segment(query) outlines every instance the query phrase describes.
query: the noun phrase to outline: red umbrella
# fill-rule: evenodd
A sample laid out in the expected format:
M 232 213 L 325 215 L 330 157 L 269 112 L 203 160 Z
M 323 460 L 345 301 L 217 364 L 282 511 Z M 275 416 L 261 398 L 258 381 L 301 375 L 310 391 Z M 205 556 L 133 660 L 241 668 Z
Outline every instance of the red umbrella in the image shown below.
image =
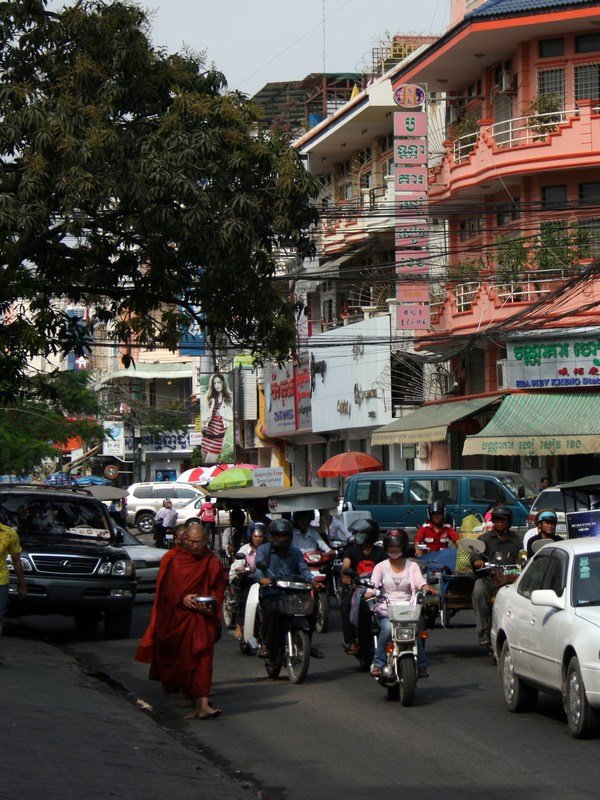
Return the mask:
M 321 478 L 330 478 L 347 477 L 358 473 L 370 471 L 379 471 L 383 469 L 383 464 L 373 456 L 366 453 L 352 451 L 348 451 L 329 458 L 318 470 L 317 475 Z

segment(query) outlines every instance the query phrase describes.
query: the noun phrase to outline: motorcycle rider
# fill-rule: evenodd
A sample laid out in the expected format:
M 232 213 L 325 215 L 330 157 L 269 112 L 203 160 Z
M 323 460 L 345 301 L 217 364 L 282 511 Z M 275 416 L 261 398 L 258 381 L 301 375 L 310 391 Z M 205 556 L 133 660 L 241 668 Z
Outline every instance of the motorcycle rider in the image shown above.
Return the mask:
M 314 512 L 309 510 L 294 512 L 292 519 L 293 523 L 293 538 L 292 545 L 303 553 L 319 550 L 325 553 L 331 553 L 333 552 L 329 546 L 322 538 L 317 528 L 311 524 L 314 517 Z
M 409 541 L 407 532 L 402 529 L 391 530 L 384 538 L 383 545 L 387 558 L 375 566 L 372 576 L 372 581 L 377 589 L 381 589 L 391 602 L 407 602 L 414 603 L 418 591 L 428 591 L 429 587 L 418 565 L 406 557 Z M 391 638 L 391 624 L 387 615 L 387 607 L 383 605 L 375 611 L 379 620 L 380 630 L 377 647 L 370 672 L 375 677 L 380 677 L 386 661 L 386 647 Z M 418 655 L 418 677 L 428 677 L 427 665 L 422 638 L 418 637 L 417 641 Z M 364 598 L 375 596 L 375 590 L 368 589 Z
M 562 538 L 556 534 L 556 527 L 558 520 L 556 512 L 550 509 L 543 509 L 538 512 L 535 518 L 536 526 L 526 532 L 523 538 L 522 546 L 527 552 L 527 557 L 531 558 L 533 554 L 533 543 L 542 540 L 558 541 Z
M 457 532 L 451 524 L 446 521 L 446 509 L 444 503 L 436 499 L 428 508 L 428 520 L 418 530 L 415 537 L 415 553 L 416 557 L 420 557 L 425 552 L 436 552 L 447 548 L 451 545 L 456 546 L 459 539 Z M 426 549 L 421 548 L 419 545 L 425 545 Z
M 353 592 L 348 590 L 351 582 L 351 577 L 343 574 L 344 570 L 351 569 L 359 575 L 368 575 L 372 572 L 376 564 L 384 560 L 386 556 L 384 549 L 374 543 L 380 538 L 380 529 L 378 523 L 372 519 L 357 519 L 348 527 L 355 542 L 346 548 L 342 564 L 342 581 L 346 585 L 346 589 L 341 606 L 342 627 L 346 652 L 352 655 L 356 654 L 359 648 L 355 626 L 350 621 L 350 614 Z
M 266 534 L 266 526 L 261 522 L 251 523 L 251 541 L 241 546 L 238 553 L 243 554 L 244 558 L 234 560 L 231 565 L 229 575 L 229 580 L 237 595 L 237 608 L 236 627 L 234 633 L 236 639 L 243 639 L 243 625 L 247 598 L 252 582 L 252 575 L 254 571 L 257 549 L 265 542 Z
M 153 534 L 156 547 L 164 547 L 166 534 L 169 530 L 173 531 L 177 523 L 177 511 L 172 508 L 172 501 L 167 498 L 163 500 L 162 508 L 156 514 L 154 520 L 154 529 Z
M 474 570 L 483 568 L 486 561 L 492 561 L 499 564 L 514 564 L 518 562 L 520 552 L 522 548 L 522 542 L 518 535 L 510 529 L 512 522 L 512 510 L 506 506 L 497 506 L 492 511 L 492 530 L 480 537 L 479 541 L 484 543 L 486 549 L 481 553 L 471 553 L 471 563 Z M 483 646 L 489 647 L 490 640 L 491 617 L 493 600 L 497 590 L 493 581 L 489 574 L 481 577 L 476 577 L 472 597 L 473 607 L 475 614 L 479 643 Z
M 270 589 L 275 579 L 297 575 L 309 582 L 313 582 L 312 572 L 306 563 L 300 550 L 292 545 L 294 529 L 291 523 L 284 519 L 276 519 L 270 525 L 268 531 L 270 541 L 257 548 L 255 560 L 254 580 L 259 582 L 261 587 L 259 600 L 262 613 L 262 643 L 258 652 L 259 657 L 267 658 L 270 653 L 275 652 L 280 638 L 280 633 L 275 605 L 278 591 Z M 259 564 L 264 564 L 264 568 L 260 568 Z

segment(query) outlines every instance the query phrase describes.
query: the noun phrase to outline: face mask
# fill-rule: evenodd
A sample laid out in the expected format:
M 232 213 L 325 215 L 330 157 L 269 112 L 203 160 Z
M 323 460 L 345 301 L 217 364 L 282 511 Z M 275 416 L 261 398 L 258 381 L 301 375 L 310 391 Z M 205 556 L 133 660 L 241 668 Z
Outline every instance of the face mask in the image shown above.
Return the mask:
M 388 553 L 389 560 L 390 559 L 395 560 L 403 557 L 404 554 L 401 552 L 399 553 Z
M 361 546 L 365 544 L 366 540 L 366 534 L 362 533 L 360 533 L 355 535 L 355 540 L 356 544 L 361 545 Z

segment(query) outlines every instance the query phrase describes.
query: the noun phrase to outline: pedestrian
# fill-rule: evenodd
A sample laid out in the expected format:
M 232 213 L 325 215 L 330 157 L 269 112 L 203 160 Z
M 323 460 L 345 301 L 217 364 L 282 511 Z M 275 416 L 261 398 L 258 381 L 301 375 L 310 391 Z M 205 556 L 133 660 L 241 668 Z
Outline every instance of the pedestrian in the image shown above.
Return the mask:
M 163 500 L 162 508 L 156 514 L 154 519 L 153 534 L 156 547 L 164 547 L 166 534 L 169 529 L 174 529 L 177 523 L 177 511 L 172 506 L 172 501 L 168 498 Z
M 214 548 L 216 513 L 215 508 L 209 496 L 205 498 L 200 507 L 198 515 L 209 538 L 209 543 L 212 550 Z
M 543 475 L 540 479 L 539 487 L 538 491 L 540 492 L 550 487 L 551 483 L 549 477 Z
M 162 556 L 156 582 L 154 601 L 148 626 L 138 646 L 134 659 L 142 663 L 152 663 L 152 658 L 154 629 L 156 618 L 157 600 L 160 591 L 160 587 L 167 567 L 171 560 L 181 548 L 183 535 L 186 525 L 180 524 L 175 529 L 175 533 L 174 546 Z
M 220 634 L 222 604 L 226 579 L 219 560 L 208 548 L 208 539 L 200 522 L 195 521 L 188 524 L 183 535 L 181 547 L 169 562 L 162 579 L 158 596 L 153 641 L 153 657 L 150 673 L 150 679 L 160 680 L 167 694 L 182 691 L 190 698 L 192 708 L 186 719 L 216 719 L 221 713 L 220 709 L 211 707 L 209 700 L 212 681 L 214 645 Z
M 21 599 L 25 598 L 27 591 L 24 572 L 20 557 L 21 548 L 19 538 L 15 529 L 7 525 L 3 511 L 0 517 L 0 636 L 2 635 L 4 618 L 8 602 L 9 590 L 9 571 L 6 557 L 10 556 L 15 573 L 18 579 L 18 594 Z

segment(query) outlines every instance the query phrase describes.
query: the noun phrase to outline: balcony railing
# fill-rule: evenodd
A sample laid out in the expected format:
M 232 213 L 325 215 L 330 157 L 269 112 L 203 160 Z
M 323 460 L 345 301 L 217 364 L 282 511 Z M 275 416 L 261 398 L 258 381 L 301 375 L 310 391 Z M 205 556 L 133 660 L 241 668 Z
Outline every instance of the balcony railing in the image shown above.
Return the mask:
M 461 312 L 470 310 L 481 284 L 477 281 L 472 281 L 461 284 L 458 284 L 455 288 L 456 311 Z
M 578 271 L 578 266 L 568 269 L 537 270 L 524 273 L 522 277 L 509 281 L 502 280 L 499 276 L 492 276 L 485 281 L 503 303 L 532 302 L 555 291 L 557 282 L 566 280 Z M 454 286 L 454 293 L 457 313 L 471 310 L 475 298 L 481 286 L 484 281 L 472 281 Z
M 504 148 L 509 148 L 529 145 L 535 142 L 543 141 L 561 124 L 578 115 L 578 109 L 570 109 L 540 114 L 514 118 L 496 123 L 486 128 L 487 134 L 494 139 L 497 146 Z M 453 145 L 454 163 L 459 164 L 465 162 L 475 147 L 481 132 L 480 131 L 464 135 L 454 140 Z

